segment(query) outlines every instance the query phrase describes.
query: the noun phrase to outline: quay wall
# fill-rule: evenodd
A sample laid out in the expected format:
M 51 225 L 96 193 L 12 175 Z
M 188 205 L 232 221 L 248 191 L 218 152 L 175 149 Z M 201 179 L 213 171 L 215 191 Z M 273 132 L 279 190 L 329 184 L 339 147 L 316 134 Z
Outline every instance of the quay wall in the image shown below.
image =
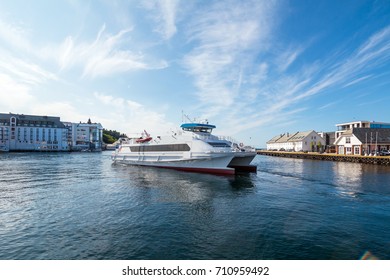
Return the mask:
M 261 150 L 257 150 L 257 154 L 260 155 L 280 157 L 293 158 L 305 159 L 320 160 L 335 161 L 348 162 L 369 164 L 384 165 L 390 166 L 390 156 L 369 156 L 349 155 L 327 154 L 312 153 L 294 152 L 273 151 Z

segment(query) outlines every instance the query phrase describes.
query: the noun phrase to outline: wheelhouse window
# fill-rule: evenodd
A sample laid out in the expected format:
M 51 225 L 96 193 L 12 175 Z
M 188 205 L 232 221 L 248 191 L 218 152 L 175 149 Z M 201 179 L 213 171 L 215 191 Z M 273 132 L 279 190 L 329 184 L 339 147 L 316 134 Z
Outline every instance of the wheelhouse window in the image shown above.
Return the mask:
M 195 132 L 210 133 L 212 132 L 212 129 L 211 128 L 199 127 L 184 127 L 183 130 L 186 131 Z
M 184 123 L 186 124 L 182 124 L 181 127 L 183 130 L 184 131 L 188 131 L 198 133 L 211 133 L 214 128 L 217 128 L 213 125 L 200 123 Z

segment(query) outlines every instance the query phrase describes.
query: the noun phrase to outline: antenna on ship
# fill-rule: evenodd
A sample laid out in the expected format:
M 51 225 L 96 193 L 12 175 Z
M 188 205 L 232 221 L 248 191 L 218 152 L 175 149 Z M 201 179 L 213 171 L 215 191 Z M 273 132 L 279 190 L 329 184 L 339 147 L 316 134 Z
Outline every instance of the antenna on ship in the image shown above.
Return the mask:
M 188 115 L 184 114 L 184 116 L 189 122 L 193 122 Z M 184 121 L 183 120 L 183 122 L 184 122 Z

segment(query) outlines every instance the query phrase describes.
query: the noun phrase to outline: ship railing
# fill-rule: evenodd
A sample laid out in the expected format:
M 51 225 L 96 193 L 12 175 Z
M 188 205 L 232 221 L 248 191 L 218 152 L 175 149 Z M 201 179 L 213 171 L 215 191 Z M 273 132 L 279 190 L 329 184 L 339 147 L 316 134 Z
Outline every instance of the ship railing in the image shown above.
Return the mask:
M 220 139 L 216 136 L 212 135 L 202 135 L 198 134 L 194 137 L 197 139 L 202 140 L 218 140 Z
M 233 147 L 234 144 L 239 145 L 239 142 L 235 139 L 229 136 L 225 136 L 207 135 L 198 135 L 200 134 L 196 135 L 196 139 L 205 140 L 217 140 L 230 142 Z
M 227 136 L 218 136 L 218 139 L 221 140 L 227 141 L 233 144 L 238 144 L 239 142 L 235 139 L 233 137 Z

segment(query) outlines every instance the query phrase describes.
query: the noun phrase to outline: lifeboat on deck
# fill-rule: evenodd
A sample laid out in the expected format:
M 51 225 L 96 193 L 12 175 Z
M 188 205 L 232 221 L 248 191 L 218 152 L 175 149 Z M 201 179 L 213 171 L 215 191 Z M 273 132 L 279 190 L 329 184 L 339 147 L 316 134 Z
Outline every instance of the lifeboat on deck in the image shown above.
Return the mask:
M 152 138 L 149 133 L 145 130 L 144 129 L 144 133 L 142 133 L 141 137 L 136 140 L 136 143 L 146 143 L 152 140 Z
M 152 136 L 151 138 L 150 136 L 145 138 L 140 138 L 136 140 L 136 143 L 144 143 L 148 142 L 152 140 Z

